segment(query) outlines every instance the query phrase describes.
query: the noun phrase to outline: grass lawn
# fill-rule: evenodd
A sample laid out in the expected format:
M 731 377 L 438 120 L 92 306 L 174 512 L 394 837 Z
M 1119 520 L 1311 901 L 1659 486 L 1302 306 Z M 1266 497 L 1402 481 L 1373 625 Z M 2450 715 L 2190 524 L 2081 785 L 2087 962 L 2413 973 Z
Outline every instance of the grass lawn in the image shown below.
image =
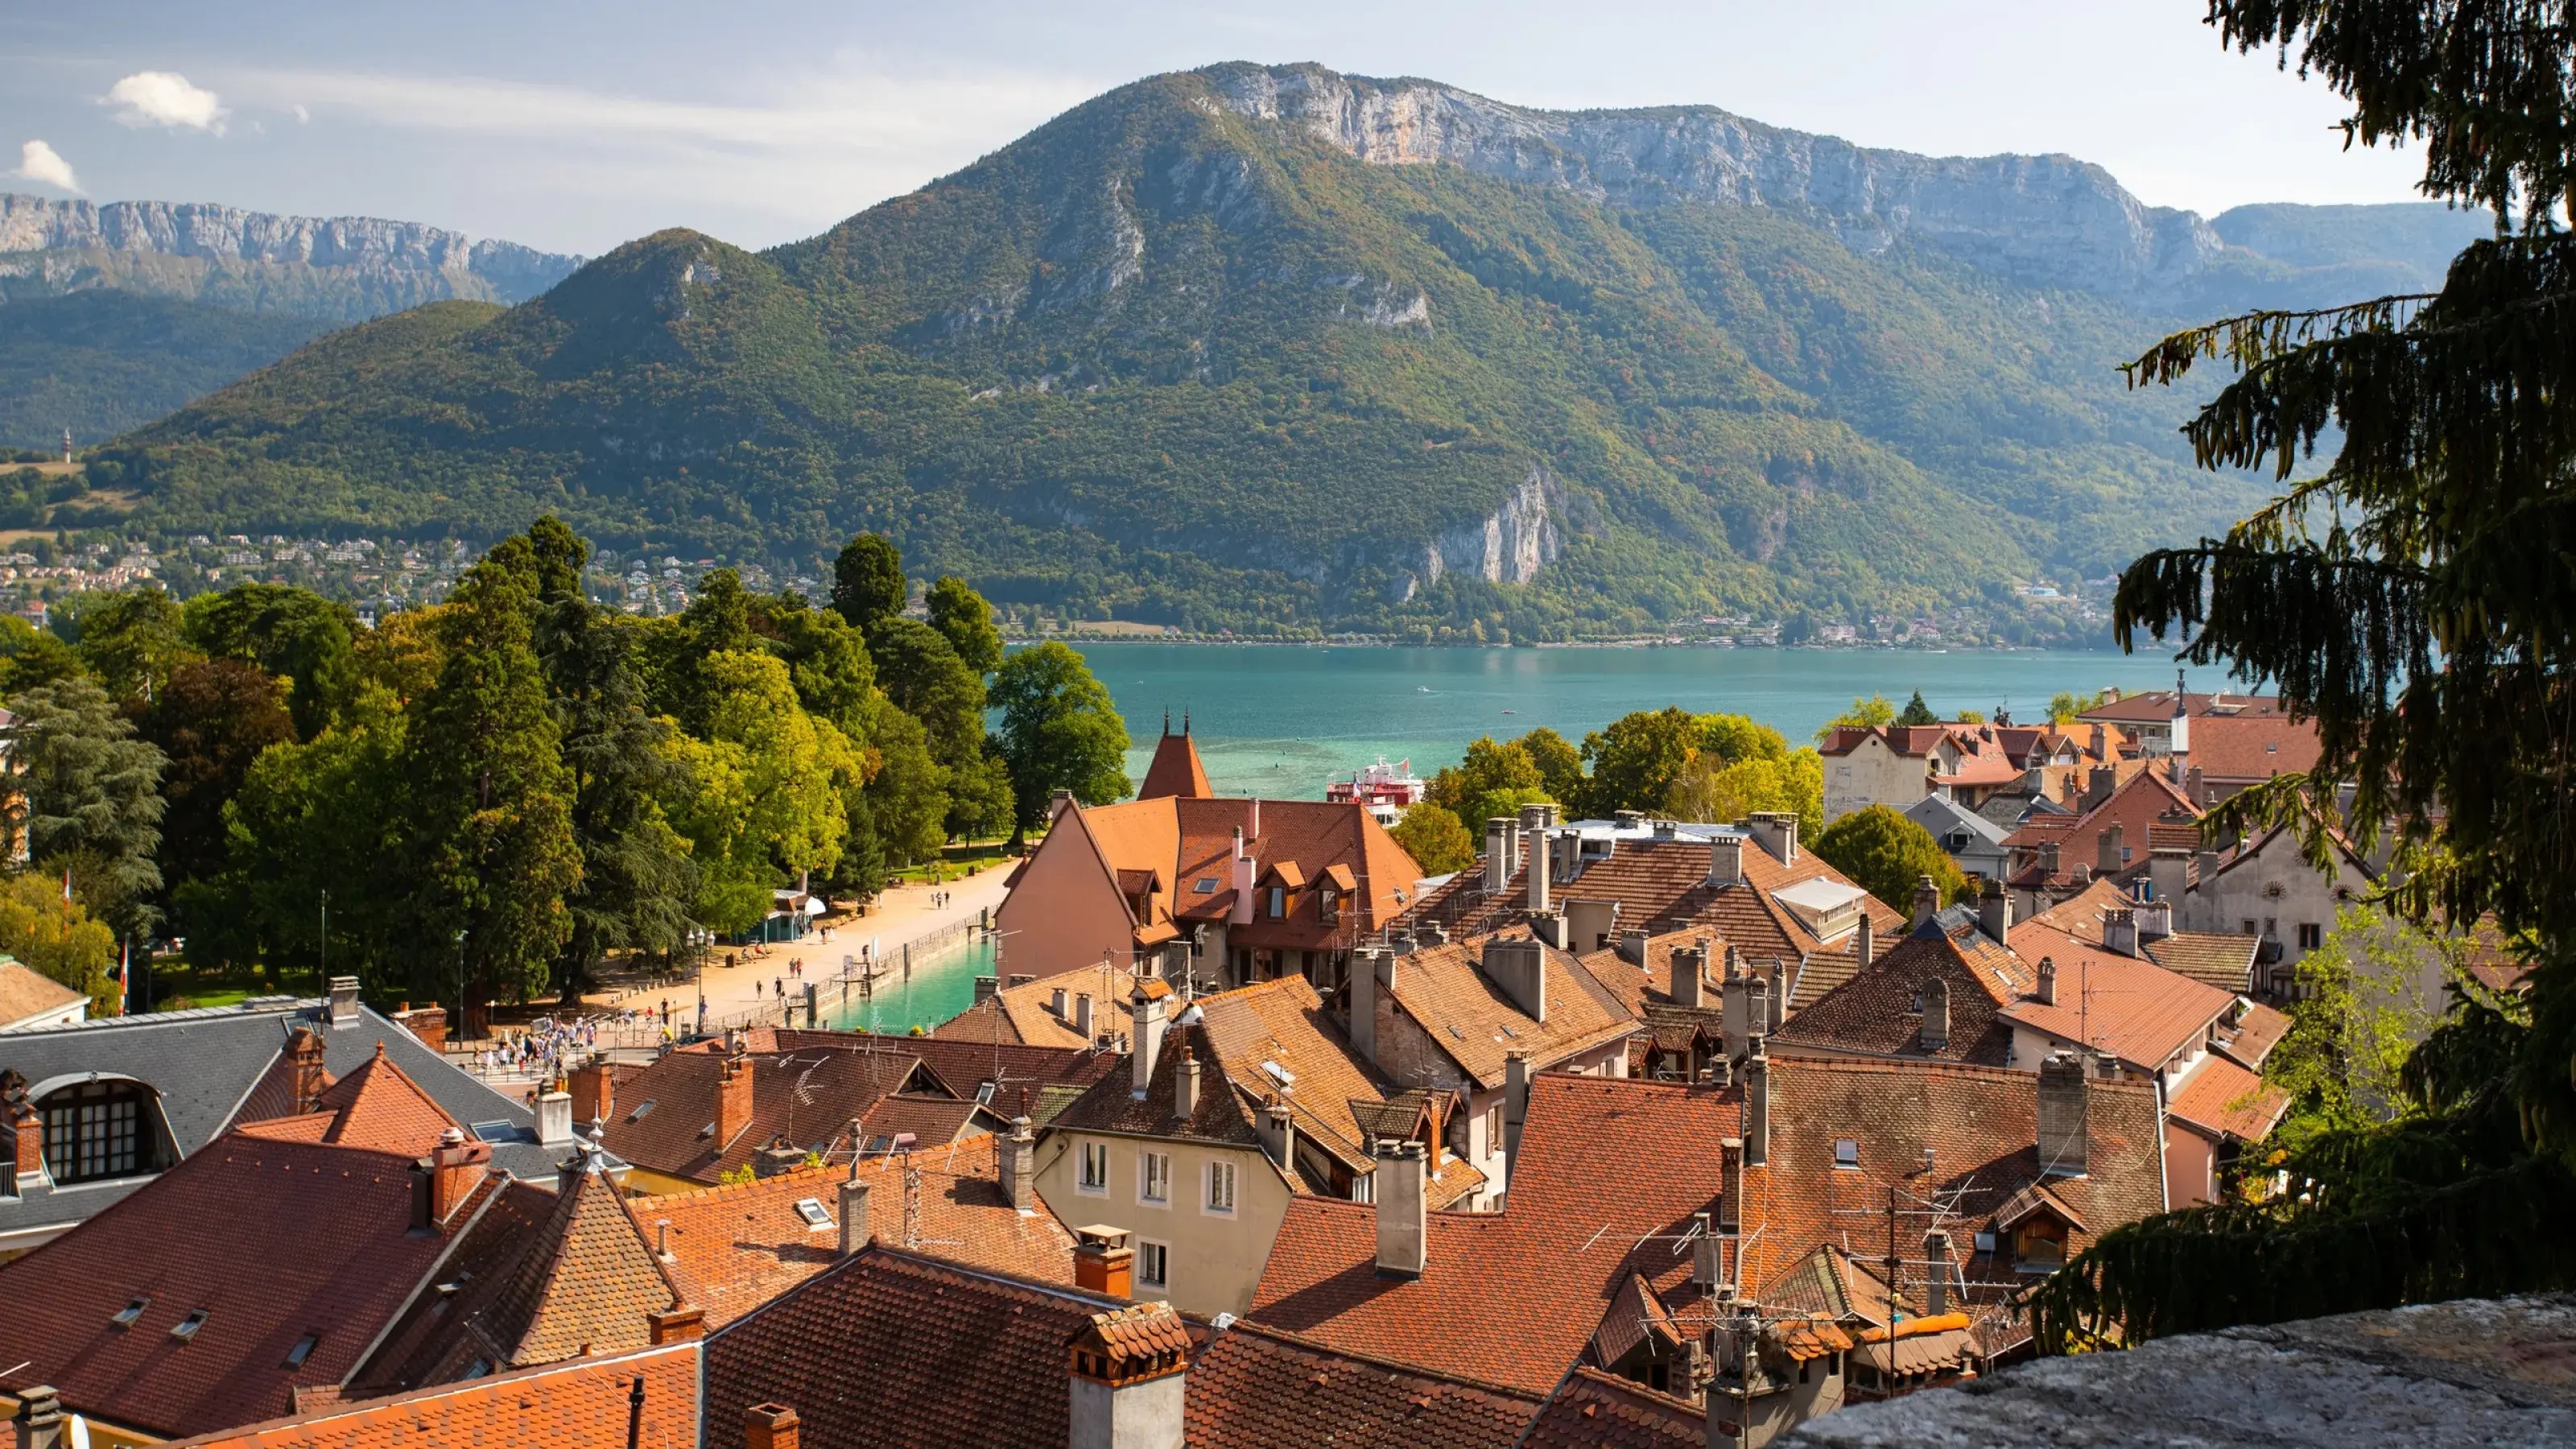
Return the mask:
M 903 868 L 892 873 L 894 882 L 916 884 L 944 884 L 999 866 L 1007 867 L 1015 858 L 1006 853 L 1007 842 L 998 840 L 946 846 L 938 859 Z
M 153 1010 L 167 1010 L 227 1006 L 255 996 L 286 995 L 313 997 L 323 994 L 324 983 L 313 973 L 289 969 L 281 971 L 275 986 L 256 968 L 243 968 L 225 972 L 201 971 L 181 959 L 163 959 L 153 964 Z

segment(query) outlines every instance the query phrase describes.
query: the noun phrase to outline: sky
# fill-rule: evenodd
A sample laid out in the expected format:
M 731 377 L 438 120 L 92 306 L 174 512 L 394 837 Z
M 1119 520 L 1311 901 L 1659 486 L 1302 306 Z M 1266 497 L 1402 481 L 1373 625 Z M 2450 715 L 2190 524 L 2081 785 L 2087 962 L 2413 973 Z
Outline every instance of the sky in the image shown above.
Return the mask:
M 392 216 L 589 256 L 662 227 L 687 226 L 751 248 L 793 240 L 959 168 L 1089 97 L 1143 76 L 1227 60 L 1312 61 L 1353 74 L 1424 76 L 1517 104 L 1556 108 L 1710 104 L 1768 123 L 1929 155 L 2061 152 L 2102 164 L 2146 202 L 2212 213 L 2251 201 L 2364 202 L 2412 200 L 2421 160 L 2407 152 L 2344 151 L 2338 98 L 2260 55 L 2233 54 L 2200 21 L 2203 0 L 1910 0 L 1689 5 L 1478 3 L 1024 3 L 583 3 L 579 0 L 452 0 L 426 7 L 307 0 L 49 5 L 1 3 L 0 189 L 107 200 L 209 201 L 286 214 Z

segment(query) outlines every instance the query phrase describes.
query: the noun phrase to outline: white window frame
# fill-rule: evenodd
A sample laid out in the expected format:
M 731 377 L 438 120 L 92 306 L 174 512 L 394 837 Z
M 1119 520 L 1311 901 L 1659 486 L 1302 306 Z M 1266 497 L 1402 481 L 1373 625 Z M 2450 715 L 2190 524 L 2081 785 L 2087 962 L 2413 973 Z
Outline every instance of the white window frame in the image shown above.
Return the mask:
M 1205 1193 L 1202 1209 L 1208 1215 L 1231 1218 L 1236 1212 L 1238 1183 L 1236 1163 L 1228 1160 L 1212 1160 L 1206 1164 L 1204 1179 Z
M 1140 1148 L 1138 1172 L 1138 1202 L 1143 1205 L 1164 1208 L 1171 1207 L 1171 1153 Z
M 1138 1287 L 1169 1291 L 1169 1244 L 1139 1239 L 1135 1263 L 1135 1280 Z M 1160 1277 L 1154 1274 L 1153 1269 L 1158 1266 L 1161 1270 Z
M 1080 1153 L 1077 1184 L 1077 1191 L 1083 1195 L 1106 1196 L 1108 1189 L 1109 1161 L 1109 1146 L 1105 1143 L 1083 1141 L 1078 1144 Z

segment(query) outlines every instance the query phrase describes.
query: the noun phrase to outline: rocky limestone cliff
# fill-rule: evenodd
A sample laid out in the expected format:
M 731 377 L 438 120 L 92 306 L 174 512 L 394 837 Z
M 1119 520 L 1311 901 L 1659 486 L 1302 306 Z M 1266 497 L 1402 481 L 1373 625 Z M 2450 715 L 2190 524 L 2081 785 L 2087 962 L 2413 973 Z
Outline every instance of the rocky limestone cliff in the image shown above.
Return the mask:
M 1445 161 L 1500 178 L 1565 186 L 1601 203 L 1639 207 L 1673 199 L 1782 209 L 1827 226 L 1857 252 L 1873 253 L 1910 234 L 1970 263 L 2032 285 L 2078 288 L 2153 307 L 2176 297 L 2219 256 L 2224 244 L 2194 213 L 2144 205 L 2099 166 L 2061 155 L 1940 158 L 1860 147 L 1839 139 L 1776 128 L 1705 106 L 1561 113 L 1514 106 L 1430 81 L 1347 76 L 1317 67 L 1228 64 L 1202 72 L 1218 97 L 1241 115 L 1297 126 L 1362 160 L 1389 165 Z
M 309 271 L 346 277 L 369 295 L 426 300 L 454 297 L 514 303 L 542 293 L 578 267 L 582 259 L 412 223 L 360 217 L 311 218 L 268 214 L 209 204 L 61 201 L 19 194 L 0 194 L 0 254 L 13 254 L 6 274 L 67 290 L 86 285 L 125 285 L 160 293 L 184 288 L 189 278 L 234 278 L 266 272 L 301 276 Z M 166 257 L 195 266 L 155 266 L 150 262 Z M 310 287 L 286 290 L 309 297 Z
M 1566 511 L 1566 496 L 1554 476 L 1535 462 L 1524 479 L 1488 517 L 1440 532 L 1424 546 L 1417 573 L 1406 575 L 1400 593 L 1408 601 L 1421 585 L 1436 582 L 1449 572 L 1460 572 L 1492 582 L 1527 584 L 1564 552 L 1565 536 L 1559 519 Z

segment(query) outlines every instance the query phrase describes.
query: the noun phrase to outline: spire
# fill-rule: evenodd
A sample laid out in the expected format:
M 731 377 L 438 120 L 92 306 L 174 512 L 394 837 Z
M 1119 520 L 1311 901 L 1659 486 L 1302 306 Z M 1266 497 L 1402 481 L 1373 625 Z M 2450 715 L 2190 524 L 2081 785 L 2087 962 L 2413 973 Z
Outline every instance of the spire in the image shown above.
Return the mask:
M 1138 796 L 1139 800 L 1167 797 L 1190 798 L 1210 798 L 1213 790 L 1185 723 L 1184 732 L 1178 735 L 1166 734 L 1158 743 Z

